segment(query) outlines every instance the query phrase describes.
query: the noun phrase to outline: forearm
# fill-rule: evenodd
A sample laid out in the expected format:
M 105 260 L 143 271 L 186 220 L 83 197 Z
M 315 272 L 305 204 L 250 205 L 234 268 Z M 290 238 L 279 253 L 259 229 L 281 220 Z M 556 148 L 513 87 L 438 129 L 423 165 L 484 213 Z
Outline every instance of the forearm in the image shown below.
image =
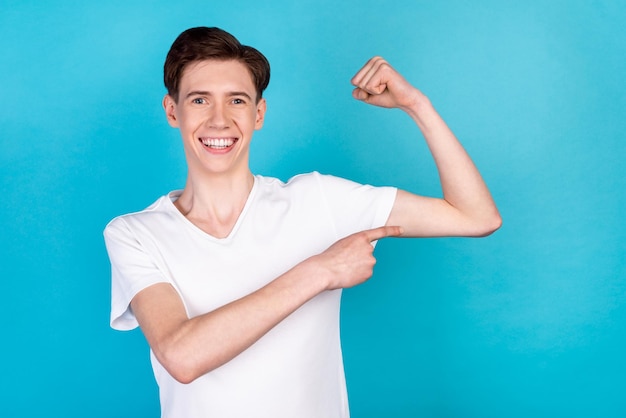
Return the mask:
M 131 304 L 141 328 L 157 358 L 173 377 L 185 384 L 226 363 L 251 346 L 275 326 L 307 302 L 324 291 L 350 287 L 360 284 L 371 277 L 375 263 L 371 242 L 389 236 L 399 236 L 403 230 L 396 226 L 387 226 L 355 233 L 336 242 L 324 251 L 303 261 L 259 290 L 208 313 L 189 319 L 178 294 L 170 284 L 159 284 L 148 287 L 137 294 Z
M 499 214 L 488 188 L 478 170 L 469 155 L 427 98 L 417 90 L 416 97 L 412 105 L 404 109 L 420 128 L 435 162 L 440 179 L 444 200 L 470 222 L 479 223 L 500 223 Z
M 501 222 L 497 209 L 481 176 L 470 158 L 461 145 L 431 104 L 428 98 L 412 86 L 381 57 L 374 57 L 350 80 L 355 87 L 352 94 L 354 98 L 376 106 L 402 109 L 414 120 L 422 132 L 435 161 L 439 173 L 444 199 L 428 198 L 407 192 L 399 191 L 387 224 L 403 226 L 403 236 L 476 236 L 487 235 L 499 227 Z
M 189 319 L 182 318 L 177 322 L 154 326 L 163 332 L 144 331 L 156 356 L 166 369 L 179 381 L 187 383 L 208 372 L 226 363 L 251 346 L 275 326 L 308 301 L 325 290 L 325 284 L 314 263 L 306 260 L 257 291 L 206 314 Z

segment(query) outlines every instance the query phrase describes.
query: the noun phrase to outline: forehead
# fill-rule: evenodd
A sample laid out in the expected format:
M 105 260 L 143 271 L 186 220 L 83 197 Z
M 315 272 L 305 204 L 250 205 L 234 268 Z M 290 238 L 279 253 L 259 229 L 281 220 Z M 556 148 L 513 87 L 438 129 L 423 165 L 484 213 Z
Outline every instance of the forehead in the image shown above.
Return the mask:
M 251 73 L 244 64 L 236 60 L 203 60 L 190 63 L 185 69 L 181 78 L 180 87 L 181 92 L 202 88 L 211 91 L 215 91 L 224 89 L 229 90 L 234 88 L 254 93 L 255 88 Z

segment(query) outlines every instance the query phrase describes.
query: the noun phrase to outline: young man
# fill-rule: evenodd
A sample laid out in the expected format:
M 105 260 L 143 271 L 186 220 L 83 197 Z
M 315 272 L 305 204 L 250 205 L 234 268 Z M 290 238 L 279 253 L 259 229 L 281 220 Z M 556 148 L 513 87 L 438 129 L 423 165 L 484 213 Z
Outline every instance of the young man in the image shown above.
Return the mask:
M 252 174 L 249 167 L 249 146 L 254 131 L 262 127 L 267 104 L 262 94 L 269 81 L 269 65 L 264 56 L 218 28 L 201 28 L 184 31 L 171 46 L 164 68 L 167 91 L 163 104 L 169 124 L 181 131 L 189 175 L 184 190 L 171 192 L 143 211 L 115 218 L 105 229 L 105 238 L 112 266 L 112 327 L 125 331 L 140 326 L 149 343 L 155 376 L 160 388 L 162 417 L 215 417 L 328 418 L 349 416 L 339 336 L 339 308 L 341 289 L 361 284 L 373 274 L 373 242 L 384 237 L 485 236 L 500 227 L 500 216 L 484 182 L 467 154 L 422 92 L 409 85 L 384 59 L 375 56 L 352 78 L 354 98 L 373 105 L 404 110 L 417 124 L 428 144 L 439 171 L 444 198 L 430 198 L 387 187 L 377 188 L 318 173 L 299 175 L 287 182 Z

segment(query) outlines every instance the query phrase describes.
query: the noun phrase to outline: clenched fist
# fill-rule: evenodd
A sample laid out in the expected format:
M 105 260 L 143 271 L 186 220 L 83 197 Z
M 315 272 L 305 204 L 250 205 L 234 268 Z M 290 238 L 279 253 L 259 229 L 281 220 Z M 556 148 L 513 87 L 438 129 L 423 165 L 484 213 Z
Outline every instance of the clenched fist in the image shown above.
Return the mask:
M 418 101 L 425 98 L 423 94 L 404 79 L 387 61 L 382 58 L 377 56 L 370 59 L 357 73 L 350 82 L 356 87 L 352 94 L 354 98 L 365 102 L 374 105 L 387 108 L 398 108 L 407 111 L 412 107 L 416 105 Z

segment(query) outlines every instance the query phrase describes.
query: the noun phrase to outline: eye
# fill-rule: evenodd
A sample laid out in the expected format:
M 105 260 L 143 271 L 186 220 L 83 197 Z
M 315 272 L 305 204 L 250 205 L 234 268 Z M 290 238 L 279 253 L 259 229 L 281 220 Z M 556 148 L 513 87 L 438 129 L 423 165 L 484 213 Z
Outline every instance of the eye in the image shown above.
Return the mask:
M 246 103 L 245 100 L 244 100 L 240 98 L 234 98 L 232 101 L 233 104 L 244 104 Z
M 193 98 L 191 102 L 194 104 L 205 104 L 206 102 L 204 98 L 198 97 L 197 98 Z

